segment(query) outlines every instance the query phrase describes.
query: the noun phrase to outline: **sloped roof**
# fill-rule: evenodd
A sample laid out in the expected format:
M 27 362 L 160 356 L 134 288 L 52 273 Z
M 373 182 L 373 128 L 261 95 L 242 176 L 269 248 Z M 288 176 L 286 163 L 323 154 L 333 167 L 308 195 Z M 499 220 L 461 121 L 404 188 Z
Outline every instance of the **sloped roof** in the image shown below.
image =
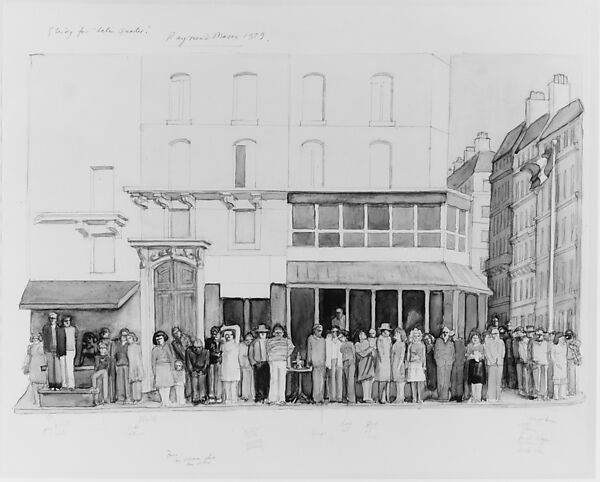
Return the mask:
M 526 147 L 538 138 L 542 132 L 548 121 L 550 114 L 546 113 L 534 121 L 527 129 L 524 135 L 515 152 L 518 152 Z
M 526 126 L 526 122 L 522 122 L 510 131 L 508 133 L 503 140 L 492 162 L 494 162 L 498 159 L 502 157 L 513 149 L 520 138 Z
M 451 174 L 447 179 L 448 188 L 455 189 L 462 185 L 467 179 L 471 177 L 474 172 L 492 172 L 492 160 L 495 153 L 492 151 L 487 151 L 483 152 L 479 152 L 471 158 L 458 169 Z
M 562 108 L 557 112 L 544 130 L 540 138 L 543 139 L 548 137 L 569 123 L 583 113 L 584 109 L 580 99 L 577 99 L 566 106 Z

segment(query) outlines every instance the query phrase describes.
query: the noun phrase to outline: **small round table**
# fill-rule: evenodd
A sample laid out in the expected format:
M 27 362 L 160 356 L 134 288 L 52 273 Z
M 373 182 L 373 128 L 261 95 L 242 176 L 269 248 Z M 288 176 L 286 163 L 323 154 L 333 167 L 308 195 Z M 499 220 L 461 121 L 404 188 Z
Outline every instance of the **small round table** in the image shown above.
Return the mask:
M 294 394 L 290 395 L 288 401 L 291 403 L 310 403 L 310 399 L 303 391 L 302 384 L 303 374 L 312 372 L 312 367 L 288 367 L 287 370 L 290 373 L 298 373 L 298 390 Z

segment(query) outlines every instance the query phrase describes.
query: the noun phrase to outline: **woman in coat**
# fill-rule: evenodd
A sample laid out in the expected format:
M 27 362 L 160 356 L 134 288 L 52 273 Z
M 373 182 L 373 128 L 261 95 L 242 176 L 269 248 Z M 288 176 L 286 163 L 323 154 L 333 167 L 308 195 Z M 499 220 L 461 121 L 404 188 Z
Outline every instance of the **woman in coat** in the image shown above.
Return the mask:
M 423 386 L 426 380 L 426 350 L 425 345 L 422 341 L 422 334 L 420 330 L 416 328 L 411 331 L 409 344 L 407 350 L 406 362 L 407 366 L 407 381 L 411 384 L 412 400 L 413 403 L 423 403 Z
M 131 388 L 132 403 L 136 404 L 142 401 L 142 381 L 144 377 L 142 358 L 142 351 L 136 334 L 130 331 L 126 338 L 128 343 L 127 350 L 127 355 L 129 362 L 129 381 Z
M 376 351 L 375 374 L 374 378 L 377 383 L 378 381 L 378 399 L 379 403 L 384 404 L 388 402 L 389 385 L 391 378 L 391 357 L 392 341 L 390 336 L 391 328 L 389 323 L 382 323 L 380 327 L 380 334 L 376 342 Z
M 567 384 L 567 344 L 565 336 L 562 332 L 556 333 L 552 344 L 551 345 L 551 363 L 553 368 L 552 373 L 553 395 L 553 399 L 562 399 L 566 398 Z
M 468 365 L 468 381 L 471 387 L 472 398 L 470 399 L 474 402 L 482 402 L 482 388 L 483 384 L 486 379 L 485 360 L 485 350 L 478 333 L 476 332 L 471 332 L 469 342 L 466 351 L 466 357 Z
M 32 335 L 30 339 L 31 343 L 28 347 L 26 357 L 23 368 L 25 373 L 29 375 L 30 385 L 32 393 L 34 405 L 40 405 L 40 398 L 38 390 L 45 387 L 47 384 L 47 360 L 44 352 L 41 334 L 37 333 Z
M 166 343 L 168 336 L 164 331 L 160 330 L 153 335 L 153 342 L 154 346 L 151 355 L 151 361 L 154 377 L 154 386 L 159 391 L 162 407 L 170 405 L 170 391 L 175 382 L 173 376 L 174 362 L 176 358 L 172 346 Z
M 434 398 L 437 393 L 437 365 L 435 359 L 435 354 L 434 345 L 435 341 L 434 336 L 428 333 L 422 336 L 426 349 L 426 389 L 425 398 Z
M 222 366 L 221 379 L 223 384 L 225 403 L 229 404 L 237 402 L 238 387 L 240 379 L 240 365 L 239 361 L 240 343 L 240 327 L 237 325 L 226 325 L 221 328 L 222 338 L 221 348 L 222 354 Z
M 374 378 L 374 348 L 370 343 L 365 332 L 360 330 L 357 335 L 357 343 L 356 341 L 355 346 L 357 361 L 357 381 L 361 383 L 363 395 L 363 403 L 374 403 L 371 394 L 373 378 Z
M 406 378 L 406 369 L 405 365 L 406 351 L 406 343 L 407 339 L 405 331 L 400 328 L 396 328 L 393 335 L 394 343 L 392 346 L 391 359 L 391 377 L 396 386 L 396 398 L 394 403 L 401 404 L 405 402 L 405 396 L 404 394 Z

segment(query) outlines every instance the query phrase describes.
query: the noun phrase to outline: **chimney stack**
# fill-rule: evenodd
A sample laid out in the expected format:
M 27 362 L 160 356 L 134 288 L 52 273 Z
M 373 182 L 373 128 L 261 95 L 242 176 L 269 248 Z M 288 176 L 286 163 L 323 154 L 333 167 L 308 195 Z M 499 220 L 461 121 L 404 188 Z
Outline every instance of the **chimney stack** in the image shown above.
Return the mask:
M 464 155 L 463 156 L 464 162 L 467 162 L 471 157 L 475 155 L 475 147 L 473 146 L 467 146 L 464 151 Z
M 570 103 L 571 99 L 570 85 L 566 75 L 558 73 L 553 76 L 553 80 L 548 85 L 548 91 L 550 114 L 554 116 L 558 110 Z
M 482 131 L 477 133 L 477 135 L 474 141 L 474 147 L 476 153 L 482 152 L 486 152 L 490 151 L 490 139 L 487 132 Z
M 548 112 L 549 105 L 544 93 L 539 91 L 530 91 L 530 96 L 526 99 L 525 112 L 526 120 L 526 124 L 529 125 L 540 117 Z

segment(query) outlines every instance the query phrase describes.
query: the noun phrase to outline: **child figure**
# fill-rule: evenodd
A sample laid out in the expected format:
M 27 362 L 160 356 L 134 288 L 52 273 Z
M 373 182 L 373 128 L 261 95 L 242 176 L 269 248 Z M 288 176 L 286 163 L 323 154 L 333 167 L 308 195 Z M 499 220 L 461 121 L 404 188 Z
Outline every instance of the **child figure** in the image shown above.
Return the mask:
M 176 394 L 176 404 L 180 406 L 185 406 L 185 395 L 186 373 L 184 368 L 184 364 L 182 360 L 176 359 L 174 363 L 174 369 L 173 373 L 175 394 Z
M 253 370 L 249 358 L 249 350 L 254 340 L 254 336 L 250 331 L 245 335 L 244 342 L 240 344 L 239 353 L 239 363 L 241 371 L 241 397 L 244 402 L 247 402 L 254 399 L 254 383 Z
M 98 394 L 97 399 L 97 404 L 103 405 L 105 403 L 109 401 L 109 379 L 110 357 L 108 353 L 108 348 L 105 343 L 100 342 L 97 346 L 99 354 L 95 355 L 94 372 L 92 376 L 92 387 L 96 390 L 99 378 L 101 382 L 101 389 Z

